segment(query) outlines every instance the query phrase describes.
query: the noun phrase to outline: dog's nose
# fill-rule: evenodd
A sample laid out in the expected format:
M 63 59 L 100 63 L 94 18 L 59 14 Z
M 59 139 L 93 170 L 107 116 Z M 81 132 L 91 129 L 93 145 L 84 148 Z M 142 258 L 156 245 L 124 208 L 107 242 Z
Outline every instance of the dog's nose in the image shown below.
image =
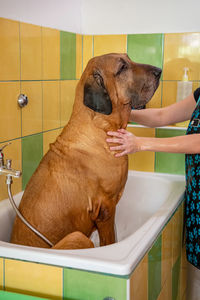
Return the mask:
M 154 68 L 152 71 L 152 73 L 153 73 L 155 77 L 159 79 L 161 75 L 162 71 L 162 69 L 155 67 Z

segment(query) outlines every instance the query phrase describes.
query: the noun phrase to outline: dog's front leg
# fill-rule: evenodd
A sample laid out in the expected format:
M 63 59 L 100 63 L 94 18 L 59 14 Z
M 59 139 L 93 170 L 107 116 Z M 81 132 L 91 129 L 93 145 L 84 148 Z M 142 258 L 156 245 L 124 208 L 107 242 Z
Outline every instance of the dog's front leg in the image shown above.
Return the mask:
M 109 201 L 102 201 L 101 204 L 98 215 L 95 221 L 96 226 L 99 234 L 100 244 L 100 246 L 103 246 L 111 244 L 115 242 L 115 231 L 114 227 L 115 219 L 115 205 L 111 204 L 113 203 Z
M 97 228 L 99 235 L 100 242 L 100 246 L 105 246 L 110 244 L 115 243 L 115 237 L 114 220 L 114 216 L 111 216 L 108 220 L 104 221 L 101 221 L 97 220 L 96 223 Z

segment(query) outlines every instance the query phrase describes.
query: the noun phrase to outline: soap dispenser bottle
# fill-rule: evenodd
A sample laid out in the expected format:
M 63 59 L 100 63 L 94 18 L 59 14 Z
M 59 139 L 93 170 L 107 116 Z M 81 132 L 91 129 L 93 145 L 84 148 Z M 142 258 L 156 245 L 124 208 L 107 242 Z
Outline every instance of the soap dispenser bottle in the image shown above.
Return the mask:
M 182 81 L 178 81 L 177 86 L 177 94 L 176 101 L 178 102 L 182 100 L 188 96 L 192 93 L 192 82 L 188 80 L 188 74 L 189 68 L 186 67 L 182 70 L 184 70 L 184 72 L 183 76 Z
M 192 93 L 192 81 L 189 81 L 188 78 L 188 74 L 189 68 L 185 67 L 183 68 L 184 72 L 183 76 L 182 81 L 178 81 L 177 86 L 177 93 L 176 102 L 178 102 L 182 100 L 188 96 Z M 189 121 L 184 121 L 186 122 L 181 122 L 176 124 L 176 126 L 187 127 L 189 123 Z

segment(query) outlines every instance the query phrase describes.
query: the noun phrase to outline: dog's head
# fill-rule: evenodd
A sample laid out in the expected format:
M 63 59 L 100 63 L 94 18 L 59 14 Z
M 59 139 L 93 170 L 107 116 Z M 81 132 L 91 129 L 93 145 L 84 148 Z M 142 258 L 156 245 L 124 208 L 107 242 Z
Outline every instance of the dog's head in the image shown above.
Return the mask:
M 108 54 L 92 58 L 89 62 L 82 76 L 81 80 L 83 88 L 83 104 L 88 108 L 94 111 L 94 112 L 106 115 L 119 114 L 128 121 L 129 116 L 131 109 L 131 107 L 136 109 L 146 104 L 152 97 L 158 87 L 161 74 L 161 69 L 150 65 L 140 64 L 131 61 L 127 54 Z

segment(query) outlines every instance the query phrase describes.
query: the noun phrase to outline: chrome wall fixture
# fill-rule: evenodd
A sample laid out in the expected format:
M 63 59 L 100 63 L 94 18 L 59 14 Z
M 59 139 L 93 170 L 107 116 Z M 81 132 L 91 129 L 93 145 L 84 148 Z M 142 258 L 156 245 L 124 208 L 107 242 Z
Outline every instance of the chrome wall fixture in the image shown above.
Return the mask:
M 24 94 L 20 94 L 18 98 L 18 104 L 21 108 L 25 107 L 28 103 L 28 97 Z

